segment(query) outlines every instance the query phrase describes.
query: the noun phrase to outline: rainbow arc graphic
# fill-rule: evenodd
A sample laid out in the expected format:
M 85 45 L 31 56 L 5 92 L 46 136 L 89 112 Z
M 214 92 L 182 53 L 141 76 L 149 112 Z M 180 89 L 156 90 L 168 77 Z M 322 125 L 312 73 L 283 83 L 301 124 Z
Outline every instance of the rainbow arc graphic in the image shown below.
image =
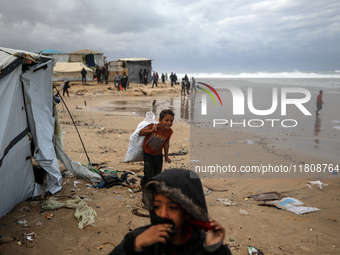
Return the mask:
M 208 88 L 216 95 L 222 107 L 222 102 L 220 97 L 216 90 L 211 86 L 205 83 L 199 82 L 197 82 L 197 83 L 207 87 Z M 197 87 L 197 88 L 202 90 L 206 92 L 213 100 L 215 104 L 216 106 L 217 104 L 217 103 L 215 99 L 215 98 L 211 92 L 207 89 L 199 87 Z

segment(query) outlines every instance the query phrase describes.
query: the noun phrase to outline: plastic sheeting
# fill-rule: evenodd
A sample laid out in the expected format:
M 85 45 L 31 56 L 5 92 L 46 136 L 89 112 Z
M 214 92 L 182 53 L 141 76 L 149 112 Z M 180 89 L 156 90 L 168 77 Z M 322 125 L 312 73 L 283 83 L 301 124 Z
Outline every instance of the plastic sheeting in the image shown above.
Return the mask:
M 51 59 L 45 58 L 43 63 L 32 66 L 23 73 L 21 64 L 13 65 L 18 58 L 14 54 L 21 51 L 10 49 L 0 47 L 0 68 L 4 69 L 11 65 L 15 68 L 11 72 L 4 76 L 0 80 L 0 138 L 0 217 L 9 212 L 16 204 L 33 196 L 42 194 L 42 185 L 35 183 L 31 156 L 35 157 L 36 161 L 46 170 L 46 190 L 53 194 L 61 189 L 62 179 L 52 141 L 54 130 L 54 120 L 52 110 L 52 75 L 54 62 Z M 37 57 L 34 53 L 24 52 L 26 54 Z M 32 156 L 31 146 L 33 145 L 34 154 Z

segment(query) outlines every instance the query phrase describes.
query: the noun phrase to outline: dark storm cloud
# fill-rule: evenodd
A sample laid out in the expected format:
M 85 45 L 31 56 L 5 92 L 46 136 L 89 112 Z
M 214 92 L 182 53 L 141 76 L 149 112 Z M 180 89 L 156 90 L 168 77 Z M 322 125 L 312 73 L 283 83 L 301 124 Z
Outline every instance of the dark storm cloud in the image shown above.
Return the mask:
M 338 43 L 340 39 L 340 1 L 326 0 L 327 1 L 306 0 L 236 1 L 238 0 L 184 1 L 87 1 L 46 1 L 40 0 L 22 1 L 8 1 L 0 0 L 0 46 L 36 51 L 50 48 L 65 51 L 73 51 L 85 48 L 103 52 L 107 55 L 109 60 L 125 57 L 145 57 L 153 59 L 155 68 L 184 68 L 193 72 L 202 72 L 209 70 L 218 72 L 239 71 L 273 70 L 316 69 L 338 69 L 340 54 Z

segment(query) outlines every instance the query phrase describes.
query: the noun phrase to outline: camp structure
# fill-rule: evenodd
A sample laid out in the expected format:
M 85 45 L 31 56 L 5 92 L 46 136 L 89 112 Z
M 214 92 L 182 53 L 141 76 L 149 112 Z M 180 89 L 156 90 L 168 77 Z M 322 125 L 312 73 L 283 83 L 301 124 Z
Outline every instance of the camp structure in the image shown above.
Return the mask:
M 44 50 L 40 52 L 38 52 L 45 56 L 52 58 L 56 61 L 54 62 L 69 62 L 69 54 L 58 50 L 50 49 L 46 49 L 48 50 Z
M 105 61 L 104 58 L 105 58 L 103 53 L 100 52 L 87 49 L 82 49 L 84 50 L 80 50 L 72 52 L 69 53 L 69 61 L 67 62 L 82 62 L 88 66 L 90 67 L 101 66 L 99 67 L 104 66 Z
M 53 143 L 54 127 L 55 120 L 53 116 L 53 93 L 52 78 L 54 62 L 52 58 L 42 56 L 35 53 L 0 47 L 0 127 L 0 218 L 10 211 L 13 207 L 22 201 L 42 194 L 45 186 L 45 191 L 53 194 L 61 190 L 62 184 L 62 177 L 59 168 Z M 32 158 L 39 165 L 45 179 L 45 185 L 39 180 L 37 175 L 33 168 Z
M 93 80 L 93 70 L 87 67 L 87 66 L 80 62 L 71 62 L 73 63 L 65 62 L 57 62 L 55 65 L 53 73 L 53 81 L 70 80 L 68 81 L 82 80 L 82 77 L 81 72 L 84 67 L 87 72 L 86 79 L 87 81 L 92 80 Z
M 124 71 L 128 77 L 130 82 L 139 83 L 140 81 L 139 74 L 140 70 L 144 71 L 144 68 L 148 73 L 148 82 L 152 81 L 151 80 L 152 75 L 151 70 L 152 70 L 151 59 L 143 58 L 121 58 L 123 59 L 119 59 L 116 61 L 110 61 L 108 66 L 109 72 L 110 81 L 112 81 L 117 71 L 119 75 L 122 75 Z

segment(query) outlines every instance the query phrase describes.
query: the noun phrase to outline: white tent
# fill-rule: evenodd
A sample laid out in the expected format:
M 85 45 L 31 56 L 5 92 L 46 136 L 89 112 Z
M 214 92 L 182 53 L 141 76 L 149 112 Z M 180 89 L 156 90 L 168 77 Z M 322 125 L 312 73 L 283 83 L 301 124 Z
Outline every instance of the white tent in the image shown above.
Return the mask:
M 86 79 L 88 80 L 86 81 L 93 80 L 93 70 L 87 67 L 87 66 L 80 62 L 57 62 L 54 68 L 53 76 L 53 80 L 55 81 L 66 80 L 64 79 L 71 81 L 78 80 L 82 80 L 82 77 L 81 72 L 84 67 L 87 72 Z
M 59 191 L 62 186 L 62 177 L 59 168 L 54 147 L 52 141 L 54 130 L 53 103 L 53 93 L 52 78 L 54 62 L 53 59 L 41 56 L 33 53 L 0 47 L 0 156 L 0 218 L 11 210 L 15 205 L 24 200 L 42 194 L 42 185 L 37 183 L 35 179 L 31 158 L 33 157 L 36 161 L 46 172 L 46 190 L 53 194 Z

